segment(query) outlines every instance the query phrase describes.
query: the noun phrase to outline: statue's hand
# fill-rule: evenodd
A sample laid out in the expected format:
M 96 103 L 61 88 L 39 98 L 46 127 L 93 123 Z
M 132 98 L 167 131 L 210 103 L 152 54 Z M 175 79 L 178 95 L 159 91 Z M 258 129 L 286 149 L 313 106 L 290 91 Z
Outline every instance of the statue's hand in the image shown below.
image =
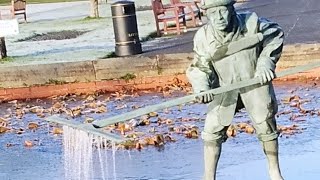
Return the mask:
M 205 103 L 203 104 L 209 103 L 214 100 L 214 94 L 210 93 L 208 93 L 206 94 L 197 96 L 196 99 L 197 102 L 200 103 Z
M 262 68 L 257 68 L 255 75 L 255 77 L 261 78 L 260 79 L 260 83 L 261 85 L 266 83 L 274 79 L 275 78 L 275 74 L 274 71 L 271 70 L 265 67 L 260 67 Z

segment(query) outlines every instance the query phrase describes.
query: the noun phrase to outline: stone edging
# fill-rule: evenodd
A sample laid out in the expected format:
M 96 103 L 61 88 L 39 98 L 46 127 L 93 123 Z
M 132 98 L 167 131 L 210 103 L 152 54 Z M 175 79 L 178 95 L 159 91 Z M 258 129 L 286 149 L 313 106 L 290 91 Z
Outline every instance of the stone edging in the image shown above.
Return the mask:
M 0 67 L 0 99 L 4 100 L 34 98 L 41 98 L 56 95 L 81 92 L 83 93 L 101 90 L 106 91 L 116 91 L 124 88 L 145 89 L 150 89 L 167 84 L 169 84 L 176 76 L 185 81 L 184 73 L 186 68 L 191 62 L 193 58 L 193 53 L 183 53 L 179 54 L 168 54 L 151 57 L 136 56 L 132 57 L 103 59 L 91 61 L 85 61 L 61 63 L 42 64 L 18 66 Z M 280 70 L 300 65 L 309 63 L 316 60 L 320 60 L 320 44 L 296 44 L 294 45 L 285 46 L 282 56 L 278 64 L 277 70 Z M 320 68 L 314 70 L 285 78 L 283 79 L 308 78 L 320 78 Z

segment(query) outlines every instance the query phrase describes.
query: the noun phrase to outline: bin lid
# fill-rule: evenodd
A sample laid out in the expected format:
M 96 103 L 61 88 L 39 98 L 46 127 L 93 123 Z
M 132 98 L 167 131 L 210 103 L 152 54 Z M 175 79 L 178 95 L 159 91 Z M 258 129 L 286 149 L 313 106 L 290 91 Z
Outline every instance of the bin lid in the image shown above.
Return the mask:
M 132 0 L 116 0 L 115 3 L 112 3 L 111 6 L 117 6 L 126 5 L 130 5 L 134 4 L 134 1 Z

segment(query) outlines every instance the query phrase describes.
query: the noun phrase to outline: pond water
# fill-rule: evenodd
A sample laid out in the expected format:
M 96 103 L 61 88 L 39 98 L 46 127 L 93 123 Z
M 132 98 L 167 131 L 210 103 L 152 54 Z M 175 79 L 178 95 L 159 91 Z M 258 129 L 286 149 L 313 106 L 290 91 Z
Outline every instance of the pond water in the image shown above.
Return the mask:
M 47 99 L 1 103 L 1 117 L 7 117 L 11 130 L 0 134 L 0 179 L 27 179 L 65 179 L 63 147 L 63 139 L 61 134 L 52 135 L 53 127 L 43 120 L 41 115 L 29 112 L 31 107 L 40 106 L 44 109 L 48 109 L 57 101 L 65 101 L 64 106 L 71 109 L 85 103 L 85 99 L 78 96 L 59 99 Z M 316 82 L 300 83 L 276 83 L 275 88 L 279 105 L 279 111 L 277 121 L 280 126 L 295 126 L 299 129 L 290 134 L 282 133 L 279 139 L 280 147 L 280 160 L 283 174 L 286 179 L 318 179 L 320 175 L 320 167 L 318 163 L 320 159 L 320 85 Z M 182 179 L 193 180 L 201 179 L 203 170 L 202 149 L 203 144 L 200 138 L 192 139 L 186 138 L 180 134 L 171 134 L 178 141 L 167 143 L 161 147 L 148 146 L 139 151 L 135 149 L 129 150 L 120 149 L 115 152 L 115 172 L 113 165 L 113 149 L 101 150 L 105 152 L 109 160 L 109 164 L 106 177 L 102 178 L 98 170 L 93 179 L 126 179 L 130 180 L 137 179 L 149 179 L 178 180 Z M 219 165 L 218 180 L 239 179 L 251 179 L 268 180 L 266 162 L 260 145 L 255 135 L 242 132 L 231 138 L 223 145 L 223 151 Z M 73 119 L 81 121 L 88 117 L 98 119 L 129 111 L 134 107 L 150 105 L 183 95 L 178 93 L 163 97 L 163 93 L 154 93 L 138 92 L 140 96 L 120 98 L 116 95 L 99 95 L 94 101 L 106 104 L 108 111 L 104 113 L 97 113 L 90 111 Z M 173 120 L 175 126 L 190 124 L 198 127 L 200 131 L 203 127 L 203 121 L 205 117 L 206 105 L 198 104 L 188 104 L 181 107 L 175 107 L 166 112 L 158 112 L 158 117 L 165 117 Z M 148 126 L 138 127 L 139 131 L 147 132 L 152 128 L 157 128 L 158 133 L 165 133 L 167 127 L 158 127 L 157 123 L 152 123 Z M 236 115 L 234 122 L 247 122 L 248 118 L 247 114 L 242 111 Z M 40 126 L 35 130 L 27 129 L 30 122 L 35 122 Z M 32 142 L 32 146 L 26 147 L 26 141 Z M 186 122 L 180 120 L 189 118 L 194 120 Z M 92 159 L 99 168 L 98 159 Z M 25 109 L 22 116 L 19 110 Z M 295 103 L 301 103 L 300 109 Z M 42 113 L 47 117 L 50 113 Z M 296 101 L 290 101 L 296 97 Z

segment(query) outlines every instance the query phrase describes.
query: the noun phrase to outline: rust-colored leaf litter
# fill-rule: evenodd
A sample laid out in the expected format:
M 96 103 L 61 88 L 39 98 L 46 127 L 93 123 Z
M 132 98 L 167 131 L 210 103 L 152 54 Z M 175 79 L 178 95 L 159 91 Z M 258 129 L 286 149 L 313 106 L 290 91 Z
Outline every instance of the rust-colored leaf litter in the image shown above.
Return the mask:
M 49 124 L 42 119 L 54 114 L 59 114 L 72 121 L 78 121 L 84 123 L 89 123 L 116 114 L 128 112 L 135 109 L 191 93 L 191 89 L 189 85 L 175 78 L 175 83 L 159 88 L 155 91 L 147 91 L 123 90 L 112 93 L 97 92 L 88 94 L 76 93 L 78 94 L 67 94 L 60 96 L 54 96 L 46 99 L 24 100 L 14 100 L 7 102 L 2 102 L 2 111 L 0 119 L 0 133 L 13 133 L 17 136 L 33 133 L 37 133 L 41 129 L 55 136 L 63 135 L 63 130 L 59 125 Z M 201 104 L 190 103 L 156 112 L 153 112 L 126 122 L 113 124 L 103 129 L 127 138 L 126 142 L 119 145 L 119 148 L 141 150 L 148 146 L 154 146 L 158 147 L 166 144 L 189 139 L 199 139 L 204 121 L 206 108 Z M 308 120 L 308 116 L 320 116 L 320 109 L 318 101 L 319 97 L 319 88 L 318 81 L 314 81 L 306 83 L 297 81 L 293 83 L 283 82 L 275 82 L 276 90 L 281 89 L 281 94 L 277 94 L 279 105 L 279 111 L 276 115 L 278 119 L 283 119 L 278 122 L 278 129 L 282 137 L 290 138 L 288 137 L 302 133 L 306 129 L 302 123 Z M 227 136 L 230 138 L 237 138 L 239 134 L 246 134 L 251 135 L 255 133 L 254 127 L 244 110 L 242 110 L 236 114 L 234 123 L 227 129 Z M 29 140 L 25 140 L 24 145 L 28 147 L 37 145 Z M 7 147 L 11 147 L 11 142 L 2 141 Z M 297 86 L 291 85 L 297 82 Z

